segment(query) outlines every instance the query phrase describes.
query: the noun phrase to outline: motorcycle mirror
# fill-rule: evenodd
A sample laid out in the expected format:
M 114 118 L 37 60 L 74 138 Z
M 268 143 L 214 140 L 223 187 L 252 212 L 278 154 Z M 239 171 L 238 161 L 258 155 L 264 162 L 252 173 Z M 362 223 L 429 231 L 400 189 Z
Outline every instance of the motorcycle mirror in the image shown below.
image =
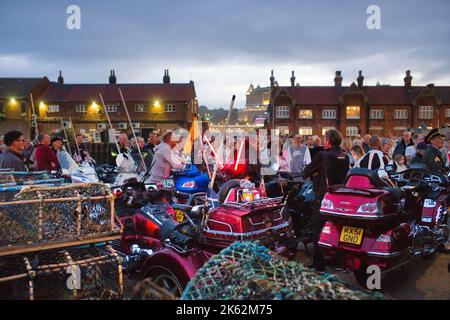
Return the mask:
M 384 179 L 388 178 L 388 174 L 387 174 L 386 170 L 382 169 L 379 169 L 377 173 L 379 174 L 377 175 L 381 178 L 385 178 Z

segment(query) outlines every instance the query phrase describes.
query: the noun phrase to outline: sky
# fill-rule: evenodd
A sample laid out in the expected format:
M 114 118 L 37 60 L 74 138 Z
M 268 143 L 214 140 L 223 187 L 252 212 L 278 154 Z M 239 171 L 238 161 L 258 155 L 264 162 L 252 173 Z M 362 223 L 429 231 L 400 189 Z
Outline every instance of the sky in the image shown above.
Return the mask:
M 411 70 L 414 84 L 450 85 L 450 0 L 417 1 L 413 0 L 349 0 L 293 1 L 273 0 L 121 0 L 39 0 L 0 0 L 0 77 L 33 77 L 48 76 L 50 80 L 56 81 L 59 70 L 63 70 L 65 83 L 104 83 L 108 81 L 109 70 L 115 69 L 118 83 L 160 83 L 165 69 L 169 69 L 172 82 L 179 83 L 194 81 L 200 105 L 216 108 L 228 106 L 233 94 L 237 96 L 236 107 L 245 106 L 245 93 L 250 84 L 268 86 L 271 69 L 280 85 L 290 85 L 291 70 L 295 70 L 296 80 L 300 85 L 332 85 L 335 71 L 341 69 L 344 86 L 356 80 L 358 70 L 362 70 L 367 85 L 374 85 L 378 82 L 383 84 L 402 85 L 406 70 Z M 67 21 L 71 15 L 66 12 L 69 5 L 77 5 L 81 11 L 80 29 L 67 29 Z M 377 5 L 380 10 L 380 29 L 368 29 L 366 20 L 372 21 L 373 12 L 366 13 L 369 5 Z

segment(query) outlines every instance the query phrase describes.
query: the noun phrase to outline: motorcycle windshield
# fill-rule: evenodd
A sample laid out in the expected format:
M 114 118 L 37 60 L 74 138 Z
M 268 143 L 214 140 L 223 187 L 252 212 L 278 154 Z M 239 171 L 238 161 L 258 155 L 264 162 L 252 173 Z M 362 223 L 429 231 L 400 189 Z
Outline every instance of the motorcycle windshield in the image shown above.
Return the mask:
M 62 150 L 57 153 L 57 155 L 58 161 L 62 170 L 66 170 L 70 173 L 72 173 L 74 170 L 79 168 L 75 161 L 72 158 L 68 153 L 67 151 L 63 150 Z

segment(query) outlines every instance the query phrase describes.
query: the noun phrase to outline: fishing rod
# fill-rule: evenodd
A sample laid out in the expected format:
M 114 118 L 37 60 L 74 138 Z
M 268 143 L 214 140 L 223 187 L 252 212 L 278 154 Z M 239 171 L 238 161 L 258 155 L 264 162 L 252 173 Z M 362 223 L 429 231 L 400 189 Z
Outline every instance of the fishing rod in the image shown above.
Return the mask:
M 131 119 L 126 105 L 125 100 L 123 96 L 122 91 L 120 87 L 118 87 L 119 94 L 122 100 L 123 105 L 129 122 L 132 132 L 136 144 L 142 163 L 145 173 L 147 170 L 147 168 L 141 151 L 140 147 L 139 147 L 136 135 L 132 125 Z
M 35 139 L 39 134 L 37 120 L 37 118 L 35 110 L 33 96 L 31 92 L 30 93 L 30 98 L 32 109 L 32 114 L 34 119 L 35 129 Z
M 69 153 L 72 158 L 73 158 L 72 152 L 71 150 L 69 141 L 66 129 L 64 123 L 62 116 L 61 118 L 61 126 L 63 130 L 65 137 L 68 150 Z
M 81 158 L 81 154 L 78 142 L 76 136 L 75 129 L 74 131 L 73 123 L 71 118 L 69 118 L 70 123 L 70 127 L 75 140 L 75 142 L 78 153 L 80 156 Z

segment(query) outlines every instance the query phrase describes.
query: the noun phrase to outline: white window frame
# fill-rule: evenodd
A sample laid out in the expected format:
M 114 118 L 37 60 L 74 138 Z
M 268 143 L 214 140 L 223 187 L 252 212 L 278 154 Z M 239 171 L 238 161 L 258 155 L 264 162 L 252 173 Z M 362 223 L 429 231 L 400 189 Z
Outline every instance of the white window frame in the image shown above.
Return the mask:
M 382 109 L 372 109 L 374 110 L 370 110 L 370 119 L 377 120 L 384 119 L 384 110 Z
M 173 104 L 166 104 L 164 110 L 167 113 L 172 113 L 176 112 L 176 106 Z
M 289 134 L 289 126 L 277 126 L 276 129 L 277 135 L 281 134 L 285 135 L 283 134 Z
M 76 106 L 76 112 L 79 113 L 87 113 L 87 105 L 85 104 L 79 104 L 77 105 Z
M 299 134 L 303 136 L 312 135 L 313 133 L 313 128 L 309 126 L 302 126 L 304 127 L 299 127 Z
M 276 106 L 276 118 L 279 119 L 289 119 L 289 106 Z
M 134 108 L 135 112 L 137 113 L 141 113 L 145 112 L 145 105 L 143 104 L 136 104 Z
M 445 116 L 446 118 L 450 118 L 450 108 L 446 108 L 445 111 Z
M 346 110 L 345 108 L 346 114 L 346 119 L 351 120 L 359 120 L 361 117 L 361 107 L 359 106 L 346 106 Z M 359 112 L 358 116 L 349 116 L 348 113 L 348 108 L 359 108 Z
M 355 136 L 355 135 L 359 134 L 359 131 L 357 126 L 347 126 L 346 129 L 346 136 L 349 137 Z
M 313 109 L 299 109 L 299 111 L 298 115 L 299 119 L 313 119 Z M 311 115 L 309 116 L 301 116 L 301 113 L 306 111 L 307 112 L 311 112 Z
M 322 136 L 325 136 L 326 131 L 333 129 L 337 129 L 335 127 L 329 126 L 324 126 L 326 127 L 322 127 Z
M 325 119 L 336 119 L 337 115 L 337 111 L 334 109 L 323 109 L 322 112 L 322 118 Z
M 55 104 L 51 104 L 49 105 L 48 106 L 48 111 L 46 112 L 51 113 L 56 113 L 60 112 L 60 106 Z
M 404 109 L 395 109 L 394 112 L 394 119 L 399 120 L 404 120 L 408 119 L 408 110 Z
M 118 104 L 106 104 L 105 106 L 106 112 L 111 113 L 117 113 L 118 111 Z
M 419 119 L 433 119 L 433 106 L 419 106 Z

